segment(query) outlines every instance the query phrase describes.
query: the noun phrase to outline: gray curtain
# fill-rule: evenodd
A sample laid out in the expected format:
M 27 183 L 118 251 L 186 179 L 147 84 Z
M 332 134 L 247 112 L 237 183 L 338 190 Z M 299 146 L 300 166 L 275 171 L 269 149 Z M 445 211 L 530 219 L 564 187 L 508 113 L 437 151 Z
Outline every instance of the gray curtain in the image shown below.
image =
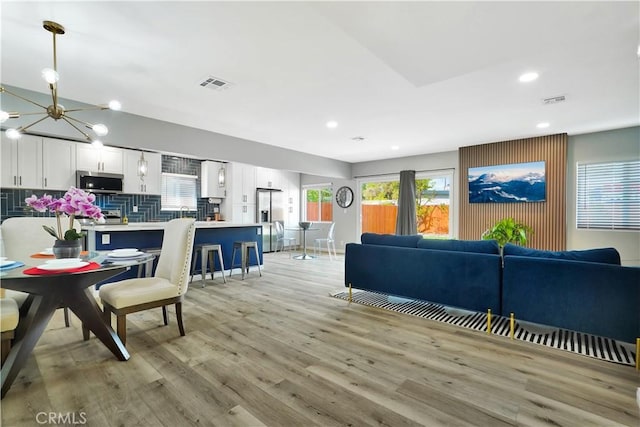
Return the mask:
M 415 171 L 410 170 L 400 171 L 400 177 L 396 231 L 396 235 L 413 235 L 417 234 L 416 203 Z

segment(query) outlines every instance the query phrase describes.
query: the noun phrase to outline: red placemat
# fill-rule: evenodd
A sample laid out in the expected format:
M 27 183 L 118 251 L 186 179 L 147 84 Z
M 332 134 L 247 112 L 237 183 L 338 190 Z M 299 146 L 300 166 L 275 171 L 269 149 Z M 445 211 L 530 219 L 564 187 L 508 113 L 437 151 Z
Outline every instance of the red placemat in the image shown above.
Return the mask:
M 29 256 L 32 258 L 52 259 L 53 259 L 56 257 L 52 254 L 44 254 L 36 253 Z M 88 251 L 82 251 L 80 254 L 80 256 L 84 256 L 88 254 Z
M 93 270 L 100 268 L 100 264 L 91 261 L 88 265 L 81 267 L 73 269 L 67 270 L 46 270 L 40 269 L 36 267 L 29 268 L 24 270 L 23 273 L 29 275 L 41 275 L 54 274 L 69 273 L 82 272 L 86 271 Z

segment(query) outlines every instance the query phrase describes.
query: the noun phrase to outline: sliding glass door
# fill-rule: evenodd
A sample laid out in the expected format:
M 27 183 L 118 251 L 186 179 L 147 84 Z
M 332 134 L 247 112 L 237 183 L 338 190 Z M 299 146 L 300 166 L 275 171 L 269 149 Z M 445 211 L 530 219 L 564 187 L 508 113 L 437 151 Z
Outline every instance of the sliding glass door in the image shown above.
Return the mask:
M 453 172 L 432 173 L 422 172 L 416 174 L 416 220 L 418 233 L 435 238 L 442 238 L 451 237 L 452 231 L 452 212 L 451 208 Z M 399 176 L 395 175 L 380 176 L 359 180 L 360 188 L 361 232 L 368 232 L 386 234 L 395 234 L 397 211 L 397 204 L 399 189 Z

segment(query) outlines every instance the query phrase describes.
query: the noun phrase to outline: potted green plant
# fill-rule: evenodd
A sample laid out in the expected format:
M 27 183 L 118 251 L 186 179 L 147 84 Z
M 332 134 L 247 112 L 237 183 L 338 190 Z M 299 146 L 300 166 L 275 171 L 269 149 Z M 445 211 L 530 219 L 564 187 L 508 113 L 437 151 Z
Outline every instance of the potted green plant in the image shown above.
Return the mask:
M 491 227 L 483 232 L 481 238 L 484 240 L 496 240 L 501 250 L 508 243 L 512 243 L 524 246 L 527 242 L 527 233 L 532 234 L 533 232 L 529 226 L 518 222 L 513 217 L 509 217 L 501 220 Z

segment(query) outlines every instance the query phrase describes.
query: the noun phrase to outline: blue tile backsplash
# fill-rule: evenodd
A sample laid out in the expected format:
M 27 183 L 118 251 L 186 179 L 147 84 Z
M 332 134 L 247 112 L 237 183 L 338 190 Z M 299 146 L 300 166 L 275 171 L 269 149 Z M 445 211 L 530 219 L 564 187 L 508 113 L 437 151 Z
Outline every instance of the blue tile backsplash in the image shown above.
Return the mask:
M 179 217 L 181 212 L 167 211 L 161 211 L 161 197 L 157 195 L 131 194 L 96 194 L 97 205 L 103 209 L 118 209 L 128 217 L 129 222 L 167 221 Z M 162 172 L 198 175 L 197 186 L 197 220 L 203 220 L 208 216 L 212 216 L 214 204 L 209 204 L 207 199 L 200 199 L 200 164 L 199 160 L 162 155 Z M 41 196 L 46 190 L 0 188 L 0 216 L 2 220 L 9 217 L 24 216 L 47 216 L 50 214 L 34 212 L 25 208 L 24 200 L 34 194 Z M 65 191 L 47 191 L 45 192 L 56 198 L 62 197 Z M 133 213 L 133 206 L 138 206 L 138 213 Z M 193 211 L 187 215 L 193 216 Z

